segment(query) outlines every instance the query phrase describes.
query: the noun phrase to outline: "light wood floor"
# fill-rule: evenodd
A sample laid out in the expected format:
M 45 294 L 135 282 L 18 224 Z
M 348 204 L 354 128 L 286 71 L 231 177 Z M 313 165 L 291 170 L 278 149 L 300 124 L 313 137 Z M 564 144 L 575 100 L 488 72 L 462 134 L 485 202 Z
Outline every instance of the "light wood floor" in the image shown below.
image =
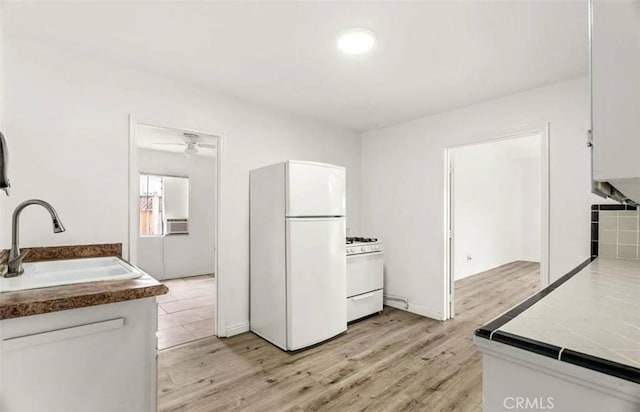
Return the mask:
M 535 292 L 538 288 L 539 264 L 529 262 L 515 262 L 456 282 L 456 317 L 444 323 L 390 308 L 385 308 L 382 314 L 351 325 L 347 333 L 319 346 L 293 354 L 285 353 L 249 332 L 227 339 L 207 338 L 161 352 L 159 356 L 159 411 L 297 411 L 306 410 L 341 411 L 481 411 L 481 357 L 471 341 L 475 329 Z

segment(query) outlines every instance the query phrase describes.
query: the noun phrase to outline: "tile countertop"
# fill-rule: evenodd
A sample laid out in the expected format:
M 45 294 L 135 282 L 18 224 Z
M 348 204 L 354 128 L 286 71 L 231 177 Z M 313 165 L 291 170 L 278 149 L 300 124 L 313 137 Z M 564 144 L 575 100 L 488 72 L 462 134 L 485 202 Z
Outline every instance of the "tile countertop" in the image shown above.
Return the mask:
M 605 258 L 597 258 L 591 262 L 587 261 L 550 286 L 475 332 L 478 337 L 497 341 L 625 379 L 640 383 L 640 261 Z
M 0 298 L 0 320 L 8 319 L 105 304 L 150 297 L 167 294 L 168 288 L 150 276 L 145 274 L 142 278 L 120 281 L 109 281 L 93 282 L 1 293 Z M 121 258 L 121 244 L 100 244 L 96 245 L 80 245 L 40 248 L 33 248 L 26 261 L 44 261 L 49 260 L 112 256 Z M 0 256 L 0 264 L 6 264 L 6 251 L 1 251 Z

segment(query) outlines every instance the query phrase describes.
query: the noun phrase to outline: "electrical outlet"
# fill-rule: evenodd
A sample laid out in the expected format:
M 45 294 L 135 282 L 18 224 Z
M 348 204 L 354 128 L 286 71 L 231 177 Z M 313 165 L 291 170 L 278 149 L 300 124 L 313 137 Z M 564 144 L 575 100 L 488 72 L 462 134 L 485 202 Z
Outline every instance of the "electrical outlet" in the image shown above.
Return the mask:
M 472 256 L 469 254 L 467 254 L 466 257 L 466 261 L 469 262 L 472 260 Z

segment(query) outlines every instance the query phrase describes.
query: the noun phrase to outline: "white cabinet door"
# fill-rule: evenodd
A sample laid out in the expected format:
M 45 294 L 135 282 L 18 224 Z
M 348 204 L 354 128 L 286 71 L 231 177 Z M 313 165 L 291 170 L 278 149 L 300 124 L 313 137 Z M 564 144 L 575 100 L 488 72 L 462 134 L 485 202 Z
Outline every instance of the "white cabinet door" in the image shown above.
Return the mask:
M 287 345 L 289 350 L 295 350 L 321 342 L 345 331 L 347 327 L 346 314 L 346 281 L 345 226 L 344 218 L 330 219 L 309 219 L 287 219 L 287 333 Z
M 20 412 L 42 411 L 53 412 L 87 411 L 98 412 L 129 411 L 151 412 L 155 410 L 156 388 L 156 306 L 155 297 L 137 300 L 6 320 L 1 322 L 2 336 L 2 350 L 0 398 L 0 410 Z
M 383 252 L 370 253 L 357 255 L 351 255 L 347 257 L 347 296 L 350 297 L 383 288 L 384 279 L 383 278 Z
M 640 162 L 638 158 L 640 151 L 640 0 L 593 0 L 592 19 L 592 73 L 593 171 L 595 180 L 610 181 L 640 177 Z
M 286 217 L 339 216 L 346 216 L 345 169 L 337 166 L 317 163 L 289 161 L 287 165 L 287 196 Z

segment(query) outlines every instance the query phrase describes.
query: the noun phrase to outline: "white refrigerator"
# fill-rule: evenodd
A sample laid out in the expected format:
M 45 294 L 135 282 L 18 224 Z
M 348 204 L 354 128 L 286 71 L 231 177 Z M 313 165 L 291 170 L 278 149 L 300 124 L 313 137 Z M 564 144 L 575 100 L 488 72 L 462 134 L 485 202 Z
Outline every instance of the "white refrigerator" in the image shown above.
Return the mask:
M 345 219 L 346 205 L 344 168 L 328 164 L 298 161 L 289 161 L 250 171 L 250 327 L 253 332 L 284 350 L 292 351 L 317 344 L 347 330 L 346 288 Z

